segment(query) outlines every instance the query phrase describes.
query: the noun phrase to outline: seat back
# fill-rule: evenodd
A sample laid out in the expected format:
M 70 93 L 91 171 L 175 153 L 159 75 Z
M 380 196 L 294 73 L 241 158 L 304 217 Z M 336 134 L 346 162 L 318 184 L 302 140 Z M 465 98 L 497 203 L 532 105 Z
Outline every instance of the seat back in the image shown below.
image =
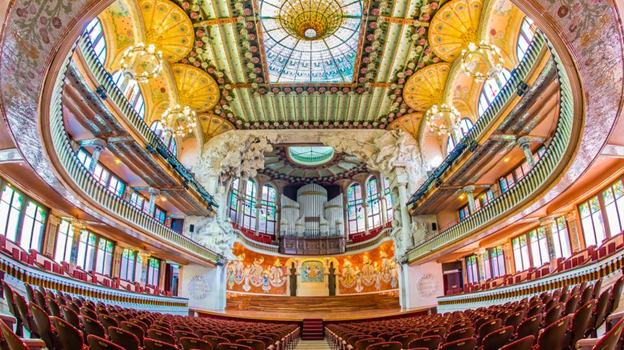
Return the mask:
M 95 319 L 89 317 L 81 314 L 80 318 L 82 322 L 83 328 L 87 336 L 92 335 L 102 338 L 106 338 L 106 331 L 100 322 Z
M 581 299 L 581 295 L 578 293 L 571 296 L 566 303 L 564 311 L 565 315 L 571 314 L 575 313 L 579 305 L 579 303 Z
M 495 331 L 490 333 L 483 338 L 482 343 L 482 350 L 498 350 L 503 346 L 508 343 L 509 340 L 513 334 L 513 326 L 506 326 L 508 327 L 501 328 Z
M 386 341 L 382 338 L 376 337 L 370 337 L 372 338 L 361 339 L 356 342 L 354 346 L 355 350 L 363 350 L 367 349 L 367 347 L 373 344 L 382 343 Z
M 593 346 L 592 350 L 613 350 L 617 349 L 618 342 L 622 341 L 621 340 L 624 327 L 624 318 L 623 318 L 609 331 Z
M 563 307 L 564 307 L 563 303 L 559 303 L 553 306 L 547 311 L 543 321 L 544 325 L 544 326 L 548 326 L 556 321 L 560 318 L 563 311 Z
M 440 350 L 474 350 L 477 344 L 477 339 L 473 338 L 468 338 L 466 339 L 462 339 L 454 342 L 448 343 L 446 343 L 440 347 Z
M 55 328 L 59 338 L 60 343 L 64 349 L 78 350 L 82 350 L 84 345 L 82 332 L 68 322 L 60 318 L 56 317 L 52 317 L 52 322 Z
M 175 330 L 174 333 L 175 338 L 178 339 L 185 337 L 192 338 L 199 338 L 198 335 L 193 332 L 181 330 Z
M 65 306 L 61 306 L 62 315 L 63 317 L 62 318 L 76 328 L 80 329 L 80 321 L 77 313 L 75 312 L 67 306 L 63 305 Z
M 525 314 L 525 312 L 521 310 L 520 311 L 516 311 L 508 316 L 506 320 L 505 318 L 504 326 L 510 326 L 514 327 L 514 330 L 518 327 L 524 318 Z
M 409 343 L 409 348 L 427 348 L 431 350 L 436 350 L 439 346 L 443 339 L 439 336 L 430 336 L 428 337 L 424 337 L 418 338 Z
M 18 318 L 20 319 L 24 326 L 29 332 L 34 333 L 35 337 L 38 337 L 38 333 L 35 325 L 31 315 L 25 299 L 19 294 L 13 291 L 13 299 L 17 310 Z
M 473 337 L 475 333 L 475 329 L 472 327 L 469 327 L 461 329 L 455 331 L 448 334 L 447 335 L 445 339 L 445 342 L 451 342 L 456 341 L 462 339 Z
M 35 303 L 41 307 L 42 309 L 47 310 L 47 305 L 46 301 L 45 296 L 42 292 L 38 290 L 34 290 Z
M 500 348 L 502 350 L 531 350 L 535 341 L 535 337 L 531 336 L 529 336 L 517 340 Z
M 240 339 L 236 341 L 236 344 L 241 344 L 247 346 L 253 350 L 265 350 L 266 346 L 265 347 L 265 343 L 260 340 L 254 339 Z
M 221 337 L 228 339 L 230 343 L 234 343 L 239 339 L 244 339 L 244 336 L 237 333 L 227 332 L 221 334 Z
M 609 303 L 608 304 L 607 311 L 607 315 L 611 314 L 614 311 L 618 308 L 620 300 L 624 285 L 624 276 L 621 276 L 614 284 L 612 290 Z
M 537 334 L 539 330 L 542 319 L 542 314 L 531 317 L 525 320 L 517 327 L 516 332 L 515 338 L 518 339 L 523 338 L 529 336 L 537 337 Z
M 108 315 L 102 314 L 101 313 L 98 317 L 98 319 L 99 321 L 106 330 L 110 327 L 118 327 L 119 324 L 118 323 L 115 319 Z
M 223 343 L 227 343 L 230 341 L 229 340 L 223 337 L 210 335 L 207 335 L 202 338 L 202 339 L 208 342 L 212 345 L 213 349 L 216 349 L 219 344 Z
M 418 334 L 412 333 L 407 333 L 405 334 L 401 334 L 395 335 L 391 338 L 390 339 L 391 342 L 400 342 L 402 343 L 404 348 L 407 349 L 410 342 L 417 338 L 418 338 Z
M 549 350 L 562 349 L 564 341 L 564 337 L 567 329 L 569 325 L 570 316 L 567 316 L 555 322 L 541 331 L 537 340 L 536 350 Z
M 93 335 L 87 335 L 87 342 L 89 346 L 90 350 L 124 350 L 124 348 L 116 344 L 101 337 Z
M 592 313 L 595 307 L 596 300 L 589 300 L 591 301 L 582 306 L 576 311 L 572 317 L 571 325 L 569 333 L 566 340 L 573 349 L 577 341 L 585 337 L 590 329 L 592 328 L 590 323 L 592 318 Z
M 176 344 L 176 339 L 173 335 L 168 332 L 165 332 L 158 329 L 150 328 L 152 329 L 148 329 L 146 336 L 148 338 L 171 344 L 174 345 Z
M 139 343 L 143 346 L 144 334 L 145 336 L 143 329 L 139 326 L 133 323 L 127 321 L 123 321 L 122 323 L 121 321 L 121 328 L 133 334 L 139 339 Z
M 126 350 L 139 350 L 141 343 L 139 339 L 134 333 L 128 331 L 121 328 L 115 327 L 111 327 L 107 329 L 110 340 L 121 347 Z
M 447 330 L 445 327 L 438 327 L 425 331 L 422 335 L 422 337 L 435 336 L 439 336 L 443 339 L 446 334 Z
M 200 339 L 188 337 L 184 337 L 179 339 L 179 343 L 183 350 L 190 350 L 194 349 L 205 350 L 212 350 L 213 346 L 208 342 Z M 263 349 L 264 350 L 264 346 Z
M 218 345 L 216 349 L 219 350 L 253 350 L 253 349 L 245 345 L 233 343 L 222 343 Z
M 499 329 L 502 327 L 502 320 L 500 319 L 494 319 L 482 325 L 478 330 L 478 340 L 482 340 L 484 337 L 490 333 Z
M 175 345 L 148 338 L 145 338 L 143 342 L 145 350 L 178 350 L 178 349 Z
M 60 345 L 56 336 L 56 334 L 51 331 L 51 324 L 50 319 L 48 315 L 43 308 L 41 308 L 38 304 L 30 302 L 29 305 L 33 319 L 36 325 L 39 332 L 39 335 L 44 342 L 45 342 L 48 349 L 52 350 L 56 349 Z
M 4 341 L 8 347 L 9 350 L 30 350 L 28 346 L 7 326 L 4 322 L 0 321 L 0 330 L 4 339 Z
M 599 298 L 596 304 L 595 312 L 593 317 L 595 321 L 594 328 L 597 329 L 600 327 L 606 318 L 607 314 L 607 309 L 612 288 L 610 288 L 601 293 Z
M 380 343 L 377 343 L 370 345 L 365 349 L 367 350 L 402 350 L 402 344 L 399 342 L 384 342 Z

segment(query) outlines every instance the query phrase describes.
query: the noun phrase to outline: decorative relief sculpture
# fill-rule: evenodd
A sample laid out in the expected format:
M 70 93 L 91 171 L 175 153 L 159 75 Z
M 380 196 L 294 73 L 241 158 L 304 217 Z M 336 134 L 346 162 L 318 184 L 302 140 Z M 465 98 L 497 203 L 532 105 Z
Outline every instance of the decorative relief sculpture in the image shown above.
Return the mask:
M 278 288 L 284 286 L 287 281 L 287 277 L 285 274 L 285 268 L 281 263 L 279 258 L 271 265 L 266 268 L 262 267 L 265 261 L 264 257 L 255 257 L 253 263 L 249 265 L 245 265 L 246 255 L 242 253 L 229 263 L 227 269 L 227 290 L 233 290 L 236 285 L 242 285 L 242 289 L 246 292 L 252 291 L 252 287 L 260 288 L 265 293 L 269 293 L 274 288 Z
M 210 293 L 211 289 L 205 278 L 202 276 L 197 275 L 192 277 L 188 284 L 188 288 L 189 294 L 191 298 L 197 300 L 201 300 L 205 299 L 208 295 Z
M 416 289 L 420 297 L 430 297 L 434 295 L 437 289 L 438 284 L 437 281 L 433 275 L 429 273 L 423 273 L 419 278 L 417 282 Z
M 380 261 L 372 261 L 366 254 L 362 258 L 362 268 L 356 267 L 354 268 L 352 263 L 349 259 L 344 259 L 342 266 L 341 274 L 339 278 L 339 283 L 342 288 L 346 290 L 353 288 L 356 293 L 363 292 L 365 287 L 372 287 L 373 290 L 378 291 L 385 289 L 393 289 L 398 287 L 398 270 L 395 262 L 382 250 L 380 253 Z

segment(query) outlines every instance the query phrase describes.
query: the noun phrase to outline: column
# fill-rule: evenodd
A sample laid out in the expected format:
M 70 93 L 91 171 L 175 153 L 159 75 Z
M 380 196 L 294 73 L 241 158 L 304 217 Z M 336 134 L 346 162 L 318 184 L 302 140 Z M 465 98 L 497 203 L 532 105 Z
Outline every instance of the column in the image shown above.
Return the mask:
M 121 273 L 121 261 L 123 253 L 125 247 L 119 244 L 116 244 L 114 248 L 113 255 L 113 261 L 111 271 L 111 277 L 115 278 L 116 277 L 120 277 Z
M 89 165 L 89 171 L 94 173 L 97 163 L 98 165 L 99 158 L 101 154 L 106 148 L 107 142 L 101 139 L 93 139 L 86 142 L 82 142 L 81 145 L 84 146 L 89 145 L 93 147 L 93 151 L 90 164 Z
M 503 244 L 503 254 L 504 254 L 506 274 L 513 274 L 514 272 L 512 257 L 512 254 L 511 243 L 507 242 L 508 243 Z
M 402 309 L 410 309 L 409 284 L 409 275 L 408 273 L 409 267 L 407 263 L 400 263 L 400 262 L 396 264 L 399 269 L 399 289 L 400 305 Z
M 165 278 L 167 266 L 167 262 L 165 260 L 161 260 L 159 268 L 159 276 L 157 288 L 163 290 L 165 289 Z
M 262 190 L 263 186 L 264 183 L 259 180 L 261 179 L 256 179 L 257 188 L 256 195 L 256 203 L 254 207 L 256 218 L 255 222 L 255 226 L 254 230 L 256 236 L 257 235 L 259 234 L 260 208 L 261 209 Z
M 70 258 L 70 263 L 76 265 L 78 258 L 78 253 L 82 230 L 86 229 L 86 225 L 82 222 L 77 220 L 72 220 L 71 225 L 73 236 Z
M 152 217 L 154 215 L 156 202 L 157 196 L 160 195 L 160 191 L 158 189 L 150 187 L 149 189 L 148 187 L 148 192 L 150 196 L 148 204 L 149 213 Z
M 45 240 L 46 243 L 42 253 L 50 257 L 54 257 L 55 249 L 55 245 L 60 224 L 62 220 L 58 216 L 51 214 L 48 219 L 48 227 L 47 234 Z
M 342 179 L 337 181 L 337 184 L 341 187 L 343 202 L 343 214 L 344 212 L 343 225 L 344 229 L 345 237 L 348 237 L 349 233 L 348 209 L 348 198 L 347 196 L 348 188 L 350 184 L 351 180 L 347 179 Z
M 474 253 L 477 258 L 477 264 L 479 276 L 479 281 L 482 281 L 486 279 L 485 272 L 485 261 L 484 256 L 486 252 L 485 248 L 480 248 L 474 251 Z
M 377 181 L 379 197 L 381 220 L 382 226 L 386 224 L 387 220 L 387 206 L 385 194 L 384 191 L 382 174 L 378 173 L 377 176 L 378 181 Z
M 580 232 L 577 219 L 577 210 L 573 210 L 565 215 L 565 219 L 567 223 L 568 230 L 570 238 L 571 249 L 573 253 L 582 250 L 582 246 L 581 241 Z
M 467 186 L 463 188 L 463 190 L 467 196 L 470 213 L 471 215 L 475 213 L 476 209 L 475 201 L 474 196 L 475 187 L 473 186 Z
M 411 221 L 407 206 L 408 196 L 406 187 L 407 183 L 406 181 L 398 181 L 399 202 L 401 219 L 403 242 L 404 240 L 406 249 L 409 247 L 413 246 L 412 237 L 410 229 L 410 225 Z
M 531 140 L 529 136 L 523 136 L 519 138 L 518 137 L 517 144 L 520 146 L 524 153 L 527 162 L 530 166 L 532 168 L 534 167 L 536 163 L 531 150 L 530 145 Z
M 459 143 L 463 138 L 464 136 L 459 125 L 459 120 L 455 121 L 457 122 L 452 122 L 453 124 L 451 131 L 455 140 L 455 144 Z
M 539 219 L 540 226 L 544 229 L 545 234 L 547 241 L 548 247 L 548 251 L 550 260 L 551 272 L 556 266 L 556 261 L 557 259 L 556 254 L 555 245 L 552 233 L 552 224 L 555 220 L 551 217 L 545 217 Z
M 138 282 L 142 285 L 145 285 L 147 280 L 147 274 L 148 260 L 150 257 L 150 252 L 146 251 L 139 251 L 138 254 L 139 259 L 140 263 L 140 274 Z

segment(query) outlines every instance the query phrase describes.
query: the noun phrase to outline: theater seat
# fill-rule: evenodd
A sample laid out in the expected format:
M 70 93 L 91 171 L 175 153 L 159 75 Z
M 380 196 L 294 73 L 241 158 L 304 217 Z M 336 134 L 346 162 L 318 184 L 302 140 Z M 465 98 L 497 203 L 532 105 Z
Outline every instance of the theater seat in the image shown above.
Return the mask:
M 111 327 L 107 329 L 110 340 L 121 347 L 126 350 L 139 350 L 141 346 L 141 342 L 136 336 L 136 335 L 130 332 L 120 328 L 116 327 Z
M 500 350 L 531 350 L 535 341 L 535 337 L 531 336 L 529 336 L 517 340 L 507 345 L 503 346 Z
M 87 341 L 91 350 L 124 350 L 124 348 L 120 347 L 120 346 L 101 337 L 96 336 L 92 335 L 87 336 Z
M 473 338 L 467 338 L 469 339 L 464 339 L 442 345 L 439 350 L 474 350 L 476 347 L 477 343 L 477 339 Z
M 399 342 L 384 342 L 382 343 L 378 343 L 370 345 L 365 349 L 367 350 L 402 350 L 402 344 Z

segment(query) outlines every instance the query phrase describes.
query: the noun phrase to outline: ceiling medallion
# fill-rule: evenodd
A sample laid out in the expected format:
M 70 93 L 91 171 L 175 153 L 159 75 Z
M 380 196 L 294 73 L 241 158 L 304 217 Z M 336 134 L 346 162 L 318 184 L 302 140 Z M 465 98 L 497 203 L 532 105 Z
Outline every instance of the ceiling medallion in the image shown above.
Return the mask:
M 138 82 L 146 82 L 150 79 L 160 76 L 163 68 L 163 60 L 161 51 L 157 51 L 155 46 L 152 44 L 147 45 L 143 43 L 139 43 L 128 48 L 124 53 L 120 62 L 121 70 L 123 74 Z
M 334 34 L 344 21 L 344 14 L 342 10 L 342 4 L 335 0 L 285 0 L 282 5 L 279 12 L 279 19 L 281 24 L 285 31 L 298 39 L 312 41 L 326 38 Z
M 435 133 L 439 136 L 446 136 L 452 131 L 454 126 L 457 125 L 460 119 L 460 114 L 455 107 L 445 104 L 440 104 L 438 105 L 433 105 L 425 114 L 425 119 L 431 133 Z
M 197 125 L 196 113 L 191 107 L 176 105 L 169 108 L 162 114 L 162 119 L 165 120 L 165 132 L 171 135 L 172 134 L 183 137 L 194 133 Z
M 484 41 L 479 42 L 481 43 L 470 43 L 467 48 L 462 51 L 460 58 L 461 66 L 465 73 L 472 77 L 479 82 L 485 81 L 497 76 L 502 72 L 504 61 L 500 50 L 496 45 L 491 45 Z

